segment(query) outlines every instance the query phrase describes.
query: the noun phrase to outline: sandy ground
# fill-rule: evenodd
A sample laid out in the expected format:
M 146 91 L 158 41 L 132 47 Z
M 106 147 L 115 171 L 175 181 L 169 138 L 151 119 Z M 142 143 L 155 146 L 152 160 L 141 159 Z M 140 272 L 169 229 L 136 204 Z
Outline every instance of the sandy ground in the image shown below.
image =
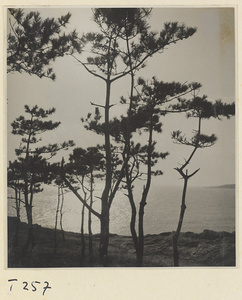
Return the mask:
M 27 224 L 21 222 L 19 232 L 19 242 L 18 246 L 14 247 L 14 237 L 16 222 L 16 218 L 9 218 L 8 223 L 8 268 L 29 267 L 35 268 L 50 267 L 100 267 L 98 256 L 99 235 L 93 235 L 93 256 L 91 260 L 88 250 L 88 237 L 85 236 L 86 243 L 85 257 L 81 260 L 81 237 L 79 233 L 64 232 L 65 239 L 64 241 L 60 230 L 57 231 L 57 248 L 54 247 L 54 230 L 42 227 L 38 225 L 34 225 L 35 246 L 32 252 L 29 251 L 24 257 L 20 258 L 20 253 L 27 236 Z M 194 267 L 231 266 L 235 266 L 235 233 L 220 232 L 216 232 L 209 230 L 204 230 L 201 234 L 196 234 L 191 232 L 181 233 L 179 241 L 180 267 Z M 144 260 L 144 267 L 173 267 L 172 232 L 145 236 Z M 109 246 L 109 267 L 136 267 L 136 257 L 132 239 L 130 236 L 122 236 L 111 234 Z

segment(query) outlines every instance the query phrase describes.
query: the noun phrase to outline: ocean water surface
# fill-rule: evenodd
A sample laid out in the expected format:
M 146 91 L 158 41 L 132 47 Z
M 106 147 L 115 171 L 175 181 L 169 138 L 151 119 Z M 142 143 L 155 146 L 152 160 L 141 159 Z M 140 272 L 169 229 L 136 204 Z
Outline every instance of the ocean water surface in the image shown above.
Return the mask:
M 186 208 L 182 230 L 183 232 L 190 231 L 199 233 L 206 229 L 231 232 L 235 231 L 235 189 L 231 188 L 216 188 L 194 187 L 188 187 L 186 202 L 187 210 Z M 180 211 L 182 191 L 182 187 L 165 187 L 158 185 L 153 185 L 150 190 L 145 208 L 144 221 L 144 234 L 156 234 L 176 230 Z M 57 200 L 57 187 L 51 186 L 44 186 L 44 192 L 34 195 L 33 222 L 49 228 L 55 228 Z M 119 192 L 113 202 L 110 213 L 110 232 L 122 235 L 130 235 L 129 222 L 130 222 L 131 210 L 128 198 L 123 193 Z M 81 222 L 81 214 L 82 204 L 71 191 L 64 195 L 63 216 L 63 229 L 66 231 L 80 232 Z M 92 216 L 92 229 L 93 233 L 100 233 L 100 223 L 98 217 Z M 8 216 L 15 216 L 14 200 L 8 199 Z M 135 192 L 138 210 L 142 187 Z M 97 211 L 100 211 L 100 199 L 96 196 L 94 206 Z M 21 214 L 21 220 L 26 222 L 26 216 L 25 209 L 22 203 Z M 101 191 L 100 187 L 96 186 L 96 194 L 100 195 Z M 87 211 L 86 209 L 85 231 L 87 232 Z M 14 196 L 13 190 L 9 189 L 8 192 L 9 196 Z M 58 228 L 60 228 L 59 221 L 58 222 Z

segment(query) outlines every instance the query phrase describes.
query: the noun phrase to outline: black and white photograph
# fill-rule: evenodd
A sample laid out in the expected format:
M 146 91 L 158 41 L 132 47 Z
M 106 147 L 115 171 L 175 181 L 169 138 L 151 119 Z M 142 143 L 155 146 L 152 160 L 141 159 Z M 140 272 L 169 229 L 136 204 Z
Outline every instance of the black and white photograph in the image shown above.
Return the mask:
M 6 195 L 7 245 L 6 260 L 8 269 L 24 268 L 148 268 L 165 269 L 214 267 L 224 269 L 238 266 L 236 196 L 236 116 L 237 112 L 236 91 L 236 31 L 235 22 L 236 12 L 234 7 L 168 7 L 128 6 L 112 7 L 50 6 L 12 7 L 6 9 L 6 122 L 7 136 L 6 157 L 7 191 Z

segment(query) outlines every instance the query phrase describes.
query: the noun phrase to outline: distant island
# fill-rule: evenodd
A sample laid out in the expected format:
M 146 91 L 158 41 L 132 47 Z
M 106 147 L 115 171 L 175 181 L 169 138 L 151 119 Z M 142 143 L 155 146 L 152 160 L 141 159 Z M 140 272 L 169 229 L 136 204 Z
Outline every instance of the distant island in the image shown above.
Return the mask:
M 224 188 L 235 189 L 235 184 L 226 184 L 224 185 L 217 186 L 205 187 L 208 188 Z

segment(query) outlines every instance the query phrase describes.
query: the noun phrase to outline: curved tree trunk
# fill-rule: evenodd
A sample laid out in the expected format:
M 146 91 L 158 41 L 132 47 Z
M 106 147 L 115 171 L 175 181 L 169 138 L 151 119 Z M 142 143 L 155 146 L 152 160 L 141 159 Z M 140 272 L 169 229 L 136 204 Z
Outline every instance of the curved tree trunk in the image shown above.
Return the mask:
M 126 33 L 126 43 L 129 60 L 129 66 L 131 71 L 130 74 L 131 78 L 130 95 L 130 101 L 128 115 L 126 133 L 125 151 L 124 152 L 123 157 L 125 164 L 125 173 L 128 192 L 128 196 L 131 208 L 131 212 L 130 229 L 136 253 L 136 261 L 137 267 L 139 264 L 138 260 L 139 246 L 139 242 L 137 234 L 135 227 L 136 223 L 136 218 L 137 212 L 135 203 L 133 195 L 132 184 L 129 172 L 128 162 L 130 157 L 130 139 L 131 135 L 130 128 L 130 116 L 132 111 L 133 105 L 134 80 L 134 76 L 135 77 L 132 65 L 132 60 L 130 50 L 129 40 L 127 32 Z M 126 153 L 126 158 L 125 156 Z
M 150 118 L 149 133 L 149 137 L 147 155 L 147 177 L 146 184 L 143 189 L 142 198 L 140 202 L 139 213 L 139 246 L 137 260 L 138 258 L 138 266 L 142 266 L 143 264 L 144 244 L 144 232 L 143 227 L 144 213 L 144 209 L 147 202 L 146 202 L 151 183 L 151 175 L 152 157 L 151 159 L 152 151 L 153 131 L 153 109 L 151 109 Z
M 179 266 L 179 260 L 178 243 L 179 237 L 181 230 L 186 207 L 185 203 L 187 186 L 188 181 L 188 177 L 185 177 L 184 180 L 183 192 L 182 197 L 182 201 L 180 215 L 177 229 L 173 236 L 173 248 L 174 262 L 174 266 Z
M 146 196 L 145 187 L 144 189 L 142 199 L 140 203 L 139 212 L 139 239 L 137 255 L 137 264 L 140 268 L 143 264 L 143 260 L 144 246 L 144 233 L 143 226 L 144 212 L 144 208 L 146 204 L 146 200 L 147 194 Z
M 202 118 L 200 113 L 198 123 L 197 137 L 195 145 L 194 143 L 194 148 L 189 157 L 181 167 L 176 169 L 182 176 L 184 181 L 182 197 L 182 201 L 181 206 L 180 215 L 178 223 L 177 229 L 173 237 L 173 250 L 174 266 L 179 266 L 179 260 L 178 243 L 179 237 L 183 222 L 186 206 L 185 202 L 186 198 L 186 195 L 188 180 L 193 176 L 200 170 L 198 169 L 189 175 L 188 176 L 188 171 L 187 169 L 185 174 L 183 171 L 190 162 L 197 150 L 199 146 L 199 138 L 201 131 L 201 122 Z

